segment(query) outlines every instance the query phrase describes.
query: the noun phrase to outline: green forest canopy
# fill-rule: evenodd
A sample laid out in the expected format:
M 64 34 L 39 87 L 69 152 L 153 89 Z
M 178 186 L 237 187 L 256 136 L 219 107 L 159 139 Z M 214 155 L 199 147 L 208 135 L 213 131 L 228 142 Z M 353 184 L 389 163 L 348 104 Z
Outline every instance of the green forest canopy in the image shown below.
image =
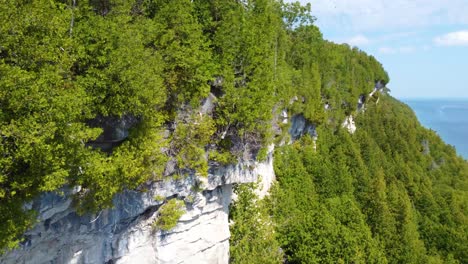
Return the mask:
M 388 84 L 388 75 L 376 59 L 357 49 L 324 41 L 310 13 L 310 7 L 270 0 L 146 0 L 130 1 L 116 0 L 62 1 L 58 0 L 16 1 L 0 0 L 0 223 L 0 248 L 9 249 L 16 246 L 25 230 L 34 224 L 35 212 L 22 206 L 45 191 L 60 191 L 62 187 L 80 185 L 83 189 L 73 197 L 79 213 L 95 211 L 111 206 L 113 196 L 126 188 L 134 189 L 145 181 L 163 179 L 165 163 L 170 159 L 176 160 L 179 173 L 195 172 L 206 176 L 209 159 L 221 163 L 233 163 L 244 156 L 232 149 L 236 142 L 250 143 L 253 152 L 264 150 L 265 145 L 285 137 L 272 133 L 272 120 L 284 108 L 291 114 L 300 114 L 320 128 L 317 154 L 304 155 L 309 149 L 294 145 L 285 147 L 283 156 L 276 154 L 279 183 L 268 209 L 277 225 L 278 243 L 292 262 L 322 261 L 324 254 L 331 260 L 360 261 L 366 257 L 389 262 L 404 260 L 466 260 L 466 182 L 466 164 L 434 134 L 417 127 L 410 131 L 405 130 L 415 120 L 410 111 L 389 99 L 358 116 L 358 133 L 350 137 L 339 128 L 344 117 L 357 112 L 357 98 L 370 92 L 378 79 Z M 95 146 L 107 129 L 98 120 L 122 120 L 130 117 L 137 121 L 126 136 L 108 151 Z M 350 252 L 341 252 L 344 246 L 333 243 L 322 249 L 314 248 L 316 216 L 303 214 L 302 210 L 313 209 L 328 216 L 324 230 L 335 235 L 329 237 L 354 245 Z M 294 201 L 277 198 L 294 194 L 284 181 L 299 181 L 308 174 L 308 197 L 295 195 Z M 301 204 L 293 214 L 312 229 L 299 232 L 298 221 L 285 226 L 281 218 L 288 214 L 286 201 Z M 199 115 L 198 109 L 211 92 L 216 98 L 214 113 Z M 287 157 L 305 172 L 294 177 L 283 157 Z M 428 141 L 432 153 L 427 156 L 420 154 L 421 140 Z M 337 215 L 341 207 L 349 209 L 350 220 L 344 220 Z M 408 235 L 403 239 L 415 249 L 406 252 L 397 235 Z M 336 230 L 347 230 L 350 241 L 340 238 Z M 297 233 L 308 237 L 312 244 L 300 242 L 306 237 L 291 237 Z M 392 219 L 381 226 L 382 217 Z M 330 164 L 339 159 L 339 168 Z M 169 126 L 172 133 L 168 137 L 165 132 Z M 332 110 L 323 110 L 326 102 Z

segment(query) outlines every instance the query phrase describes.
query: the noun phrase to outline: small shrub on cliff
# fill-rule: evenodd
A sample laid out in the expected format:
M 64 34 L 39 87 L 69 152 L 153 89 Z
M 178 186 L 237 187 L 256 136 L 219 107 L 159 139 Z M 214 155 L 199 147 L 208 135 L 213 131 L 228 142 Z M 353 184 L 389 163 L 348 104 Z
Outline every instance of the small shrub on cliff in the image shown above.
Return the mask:
M 153 197 L 155 201 L 161 202 L 165 200 L 165 197 L 160 195 L 157 195 Z
M 258 152 L 256 157 L 257 161 L 262 162 L 267 160 L 268 156 L 268 151 L 267 147 L 262 147 Z
M 223 165 L 234 164 L 238 161 L 237 160 L 235 156 L 231 153 L 228 151 L 212 151 L 210 152 L 209 153 L 209 159 L 217 162 Z
M 204 147 L 210 142 L 210 137 L 214 134 L 215 130 L 214 121 L 209 117 L 193 116 L 191 123 L 185 123 L 181 122 L 177 127 L 172 141 L 177 154 L 177 160 L 180 167 L 185 168 L 194 169 L 203 176 L 207 176 L 208 172 L 208 166 Z
M 160 208 L 159 213 L 157 220 L 153 224 L 153 228 L 162 230 L 166 231 L 170 230 L 176 226 L 179 219 L 184 213 L 184 208 L 183 210 L 184 205 L 183 201 L 175 199 L 171 199 L 165 204 Z

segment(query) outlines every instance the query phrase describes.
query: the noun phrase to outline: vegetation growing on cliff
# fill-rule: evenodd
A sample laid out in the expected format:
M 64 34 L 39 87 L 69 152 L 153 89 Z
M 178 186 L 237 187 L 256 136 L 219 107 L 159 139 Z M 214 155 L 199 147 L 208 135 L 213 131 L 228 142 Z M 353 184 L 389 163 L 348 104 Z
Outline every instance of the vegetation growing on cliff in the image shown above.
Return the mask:
M 463 159 L 457 156 L 453 148 L 444 144 L 434 133 L 421 127 L 410 108 L 387 96 L 377 105 L 369 105 L 365 113 L 358 115 L 358 130 L 352 136 L 344 129 L 322 126 L 317 151 L 313 151 L 307 137 L 293 144 L 277 150 L 275 161 L 278 184 L 273 192 L 271 206 L 281 245 L 291 263 L 334 263 L 338 262 L 381 263 L 466 263 L 468 259 L 467 214 L 468 165 Z M 430 151 L 424 151 L 423 140 L 429 144 Z
M 276 233 L 275 237 L 289 263 L 466 263 L 468 259 L 468 232 L 467 217 L 468 191 L 468 164 L 460 157 L 433 132 L 422 127 L 408 107 L 390 97 L 385 97 L 377 104 L 369 104 L 366 111 L 357 116 L 358 130 L 352 135 L 345 128 L 321 125 L 316 150 L 310 137 L 306 136 L 291 145 L 278 148 L 275 153 L 275 169 L 277 180 L 270 197 L 257 205 L 270 212 Z M 244 234 L 239 237 L 247 237 L 250 231 L 238 229 L 234 231 Z M 256 248 L 257 241 L 253 240 L 249 248 Z M 243 255 L 232 250 L 237 258 Z M 244 214 L 250 210 L 245 205 Z M 253 263 L 238 261 L 236 263 Z
M 253 218 L 260 212 L 269 210 L 276 233 L 273 238 L 260 231 L 258 240 L 251 238 L 251 230 L 234 225 L 231 230 L 237 235 L 232 239 L 231 258 L 235 263 L 259 263 L 264 262 L 281 263 L 275 257 L 265 260 L 260 254 L 257 260 L 250 259 L 255 253 L 245 256 L 245 251 L 266 248 L 261 244 L 266 240 L 273 244 L 278 243 L 288 263 L 467 263 L 468 227 L 467 223 L 468 185 L 468 165 L 463 159 L 457 156 L 453 148 L 444 144 L 436 134 L 421 127 L 410 109 L 388 96 L 381 99 L 378 104 L 366 96 L 372 90 L 373 80 L 381 79 L 388 83 L 388 78 L 379 63 L 355 48 L 330 43 L 321 39 L 319 30 L 311 24 L 301 24 L 297 21 L 311 21 L 306 8 L 294 4 L 283 6 L 283 17 L 300 17 L 293 19 L 295 27 L 285 27 L 285 38 L 289 48 L 285 50 L 285 64 L 282 72 L 292 84 L 282 91 L 286 98 L 295 98 L 282 105 L 292 113 L 302 113 L 309 121 L 318 125 L 318 142 L 307 136 L 290 145 L 278 148 L 275 153 L 275 170 L 278 180 L 270 198 L 253 205 L 240 201 L 232 218 L 234 222 L 242 221 L 249 223 L 248 216 L 251 207 L 262 207 L 249 215 Z M 357 118 L 358 131 L 352 135 L 340 125 L 345 116 L 353 113 Z M 360 95 L 367 99 L 366 110 L 357 113 L 357 101 Z M 252 242 L 239 251 L 237 241 L 250 240 Z M 324 111 L 325 103 L 330 107 Z
M 160 229 L 164 231 L 168 231 L 175 227 L 177 223 L 180 218 L 184 213 L 184 202 L 180 200 L 175 199 L 171 199 L 162 205 L 159 211 L 157 218 L 153 224 L 154 229 Z
M 63 1 L 59 0 L 13 1 L 0 0 L 0 204 L 0 248 L 9 249 L 17 245 L 23 232 L 34 224 L 35 211 L 24 205 L 45 191 L 59 191 L 63 187 L 81 185 L 81 191 L 74 196 L 78 212 L 98 211 L 111 206 L 114 195 L 126 188 L 135 189 L 147 180 L 161 180 L 164 173 L 175 172 L 207 174 L 208 162 L 224 164 L 262 154 L 269 143 L 282 140 L 287 127 L 276 119 L 283 108 L 290 114 L 302 114 L 309 122 L 319 126 L 318 150 L 314 152 L 310 139 L 304 138 L 297 144 L 280 149 L 276 156 L 279 181 L 268 206 L 251 204 L 249 190 L 241 190 L 241 202 L 233 212 L 235 222 L 233 258 L 238 263 L 245 263 L 245 249 L 264 248 L 260 239 L 250 245 L 244 238 L 253 235 L 242 222 L 254 224 L 247 215 L 260 211 L 263 220 L 271 213 L 277 236 L 267 236 L 280 245 L 290 262 L 367 262 L 466 261 L 466 165 L 432 133 L 411 124 L 416 120 L 406 108 L 388 99 L 376 106 L 370 103 L 366 112 L 358 116 L 359 129 L 353 137 L 340 128 L 344 116 L 357 112 L 357 97 L 370 93 L 376 80 L 390 81 L 379 61 L 357 49 L 324 41 L 309 8 L 274 0 L 215 0 Z M 116 125 L 111 132 L 121 135 L 117 141 L 101 142 L 107 131 L 97 120 L 123 120 L 130 117 L 137 122 L 125 131 Z M 257 256 L 264 262 L 279 260 L 278 251 L 272 252 L 269 261 L 265 254 L 251 255 L 250 262 Z M 212 111 L 204 109 L 204 100 L 211 93 L 215 98 Z M 421 139 L 429 142 L 430 155 L 421 154 Z M 173 226 L 176 213 L 160 226 Z M 164 169 L 168 159 L 176 163 L 171 170 Z M 177 206 L 166 204 L 174 214 Z M 275 127 L 282 127 L 283 132 L 273 132 Z

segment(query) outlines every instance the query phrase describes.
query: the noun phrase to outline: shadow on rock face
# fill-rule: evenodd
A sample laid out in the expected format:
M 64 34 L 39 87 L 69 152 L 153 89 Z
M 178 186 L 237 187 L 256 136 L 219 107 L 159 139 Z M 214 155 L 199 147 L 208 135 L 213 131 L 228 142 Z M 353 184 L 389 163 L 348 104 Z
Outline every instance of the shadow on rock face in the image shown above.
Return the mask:
M 136 117 L 132 115 L 123 115 L 122 117 L 108 116 L 109 117 L 100 116 L 88 121 L 87 124 L 91 127 L 97 128 L 98 127 L 103 129 L 103 133 L 95 140 L 89 142 L 86 144 L 94 148 L 98 148 L 105 152 L 112 152 L 113 148 L 121 144 L 129 135 L 129 130 L 138 124 L 140 120 Z
M 316 125 L 305 119 L 304 115 L 299 114 L 292 117 L 291 122 L 291 127 L 289 130 L 290 135 L 293 140 L 296 140 L 305 135 L 308 134 L 312 137 L 317 137 L 316 126 Z

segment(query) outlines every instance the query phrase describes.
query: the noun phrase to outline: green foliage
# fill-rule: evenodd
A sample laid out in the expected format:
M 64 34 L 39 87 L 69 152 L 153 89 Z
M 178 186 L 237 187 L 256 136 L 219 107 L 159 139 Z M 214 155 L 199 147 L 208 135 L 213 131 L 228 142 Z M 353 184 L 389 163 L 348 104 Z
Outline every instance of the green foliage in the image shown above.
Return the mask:
M 243 184 L 235 187 L 235 192 L 237 195 L 237 199 L 234 204 L 230 207 L 230 219 L 234 222 L 230 228 L 231 232 L 230 245 L 230 263 L 282 263 L 282 256 L 279 245 L 275 238 L 276 236 L 267 208 L 264 201 L 260 201 L 254 192 L 255 184 Z
M 267 147 L 263 147 L 258 151 L 257 156 L 257 161 L 265 161 L 268 157 L 268 149 Z
M 220 66 L 220 75 L 224 77 L 222 91 L 225 95 L 219 100 L 218 117 L 217 121 L 218 125 L 223 127 L 232 126 L 239 129 L 239 135 L 245 137 L 244 132 L 259 132 L 265 135 L 270 127 L 271 112 L 275 99 L 272 95 L 275 90 L 275 77 L 278 65 L 279 47 L 278 38 L 282 31 L 280 11 L 279 7 L 275 1 L 263 0 L 246 1 L 245 6 L 231 3 L 220 9 L 220 16 L 224 19 L 217 22 L 217 29 L 213 38 L 214 49 L 219 50 L 217 58 Z
M 2 247 L 0 250 L 0 254 L 8 250 L 18 247 L 18 243 L 22 241 L 18 234 L 22 234 L 29 228 L 33 226 L 35 216 L 34 212 L 30 211 L 25 212 L 22 208 L 23 208 L 22 200 L 18 199 L 15 200 L 11 199 L 7 202 L 2 201 L 2 206 L 0 206 L 0 220 L 3 224 L 0 228 L 0 244 Z
M 78 17 L 73 36 L 77 43 L 76 61 L 73 66 L 75 70 L 70 74 L 75 74 L 77 84 L 85 89 L 92 99 L 92 105 L 97 112 L 105 116 L 111 115 L 120 116 L 126 113 L 132 113 L 137 116 L 146 115 L 156 119 L 156 110 L 163 107 L 166 101 L 166 93 L 161 76 L 162 57 L 152 49 L 145 47 L 151 40 L 149 35 L 153 34 L 156 26 L 144 20 L 137 24 L 131 22 L 131 17 L 120 14 L 110 14 L 106 17 L 96 16 L 90 16 L 86 13 Z
M 274 214 L 274 218 L 279 234 L 278 239 L 289 260 L 294 263 L 345 263 L 349 262 L 368 263 L 386 263 L 384 254 L 379 250 L 365 221 L 365 217 L 361 212 L 358 204 L 351 195 L 340 192 L 330 195 L 338 188 L 347 186 L 337 183 L 340 187 L 316 185 L 315 181 L 320 172 L 331 176 L 333 167 L 329 166 L 322 168 L 317 165 L 327 160 L 310 151 L 307 147 L 303 148 L 298 144 L 283 148 L 276 153 L 275 170 L 278 180 L 278 185 L 273 190 L 271 204 Z M 333 189 L 330 191 L 321 190 L 328 187 Z
M 365 113 L 358 115 L 358 131 L 353 135 L 342 129 L 337 130 L 330 126 L 320 126 L 317 152 L 311 151 L 311 142 L 305 138 L 291 145 L 275 150 L 275 171 L 278 183 L 273 190 L 270 206 L 272 210 L 279 241 L 289 261 L 295 263 L 462 263 L 466 262 L 467 229 L 466 216 L 468 164 L 460 158 L 435 135 L 420 126 L 410 109 L 390 97 L 384 97 L 378 105 L 370 105 Z M 423 151 L 423 141 L 429 142 L 430 154 Z
M 300 27 L 306 25 L 310 25 L 316 20 L 311 14 L 311 7 L 310 2 L 304 6 L 299 2 L 297 1 L 290 3 L 285 3 L 281 2 L 282 6 L 282 16 L 285 22 L 285 26 L 287 30 L 292 30 L 296 27 Z
M 212 160 L 217 162 L 223 165 L 235 164 L 237 162 L 237 158 L 231 153 L 228 151 L 220 151 L 222 152 L 216 151 L 210 151 L 209 154 L 209 160 Z
M 54 191 L 65 185 L 82 185 L 82 192 L 76 195 L 76 204 L 80 206 L 79 211 L 96 211 L 111 205 L 113 196 L 125 188 L 134 188 L 154 175 L 159 175 L 165 158 L 159 150 L 165 143 L 161 135 L 161 125 L 166 115 L 161 110 L 166 104 L 166 92 L 163 85 L 160 66 L 161 58 L 147 45 L 147 37 L 151 28 L 134 23 L 128 14 L 120 12 L 110 13 L 106 17 L 98 16 L 85 3 L 73 8 L 58 1 L 2 1 L 0 12 L 2 44 L 0 50 L 0 147 L 2 153 L 0 177 L 0 211 L 5 212 L 10 211 L 16 214 L 2 213 L 2 222 L 9 223 L 0 227 L 0 248 L 10 248 L 19 241 L 19 235 L 33 223 L 34 212 L 22 210 L 21 204 L 29 201 L 44 191 Z M 126 142 L 117 147 L 110 156 L 87 146 L 87 142 L 95 139 L 102 133 L 101 129 L 88 127 L 87 122 L 97 116 L 120 116 L 124 114 L 133 115 L 142 120 Z M 115 11 L 129 6 L 116 2 Z M 151 22 L 142 18 L 142 24 Z
M 190 119 L 190 123 L 179 123 L 174 133 L 173 140 L 174 148 L 177 152 L 176 156 L 180 167 L 183 168 L 194 169 L 203 176 L 207 176 L 208 172 L 208 163 L 207 154 L 205 151 L 205 147 L 210 141 L 211 137 L 215 131 L 214 121 L 208 116 L 201 116 L 195 115 Z
M 275 263 L 280 260 L 278 244 L 291 263 L 355 262 L 364 263 L 468 263 L 467 210 L 468 166 L 451 147 L 444 144 L 435 133 L 422 129 L 410 109 L 388 97 L 382 97 L 378 106 L 368 99 L 367 112 L 357 115 L 358 131 L 352 136 L 340 127 L 344 117 L 356 113 L 357 97 L 369 94 L 377 80 L 390 81 L 380 62 L 358 49 L 325 41 L 310 12 L 310 6 L 273 0 L 217 1 L 198 0 L 88 1 L 61 1 L 57 0 L 13 1 L 0 0 L 0 200 L 0 249 L 5 250 L 16 247 L 24 232 L 34 224 L 35 213 L 23 205 L 47 191 L 59 191 L 65 186 L 82 186 L 74 198 L 78 213 L 98 211 L 111 206 L 114 195 L 125 189 L 135 189 L 148 180 L 161 180 L 167 159 L 176 158 L 179 171 L 174 176 L 181 177 L 191 170 L 207 176 L 209 159 L 224 164 L 236 163 L 240 149 L 259 150 L 258 160 L 266 159 L 266 146 L 273 141 L 272 116 L 285 108 L 291 114 L 301 114 L 318 128 L 317 151 L 310 137 L 278 150 L 275 161 L 278 183 L 268 203 L 275 225 L 258 225 L 257 221 L 271 223 L 266 205 L 255 198 L 249 187 L 239 187 L 240 201 L 234 206 L 233 261 L 239 263 Z M 131 116 L 140 121 L 129 132 L 129 136 L 106 153 L 90 144 L 103 134 L 103 129 L 89 126 L 96 117 L 117 118 Z M 171 228 L 183 212 L 179 201 L 172 199 L 162 207 L 158 228 Z M 198 113 L 201 101 L 211 92 L 217 96 L 213 113 Z M 175 124 L 175 131 L 167 136 L 165 132 L 169 124 Z M 283 135 L 275 140 L 281 142 L 287 128 L 281 126 Z M 323 110 L 326 102 L 332 109 Z
M 198 22 L 194 12 L 194 4 L 188 0 L 157 0 L 155 1 L 145 1 L 148 5 L 146 9 L 147 14 L 153 21 L 155 28 L 151 33 L 153 34 L 150 45 L 154 45 L 164 61 L 163 75 L 165 85 L 168 91 L 170 99 L 167 103 L 177 108 L 180 103 L 190 102 L 193 105 L 198 105 L 200 99 L 204 98 L 208 95 L 209 89 L 208 81 L 212 79 L 212 71 L 214 67 L 210 59 L 211 55 L 211 51 L 209 48 L 210 43 L 202 31 L 201 26 Z M 145 25 L 137 25 L 140 27 Z
M 160 195 L 155 195 L 153 199 L 156 201 L 161 202 L 165 200 L 165 197 Z
M 184 208 L 184 202 L 180 200 L 175 199 L 171 199 L 160 208 L 158 213 L 158 217 L 153 224 L 153 228 L 158 229 L 165 231 L 168 231 L 172 229 L 176 226 L 179 219 L 185 213 Z

